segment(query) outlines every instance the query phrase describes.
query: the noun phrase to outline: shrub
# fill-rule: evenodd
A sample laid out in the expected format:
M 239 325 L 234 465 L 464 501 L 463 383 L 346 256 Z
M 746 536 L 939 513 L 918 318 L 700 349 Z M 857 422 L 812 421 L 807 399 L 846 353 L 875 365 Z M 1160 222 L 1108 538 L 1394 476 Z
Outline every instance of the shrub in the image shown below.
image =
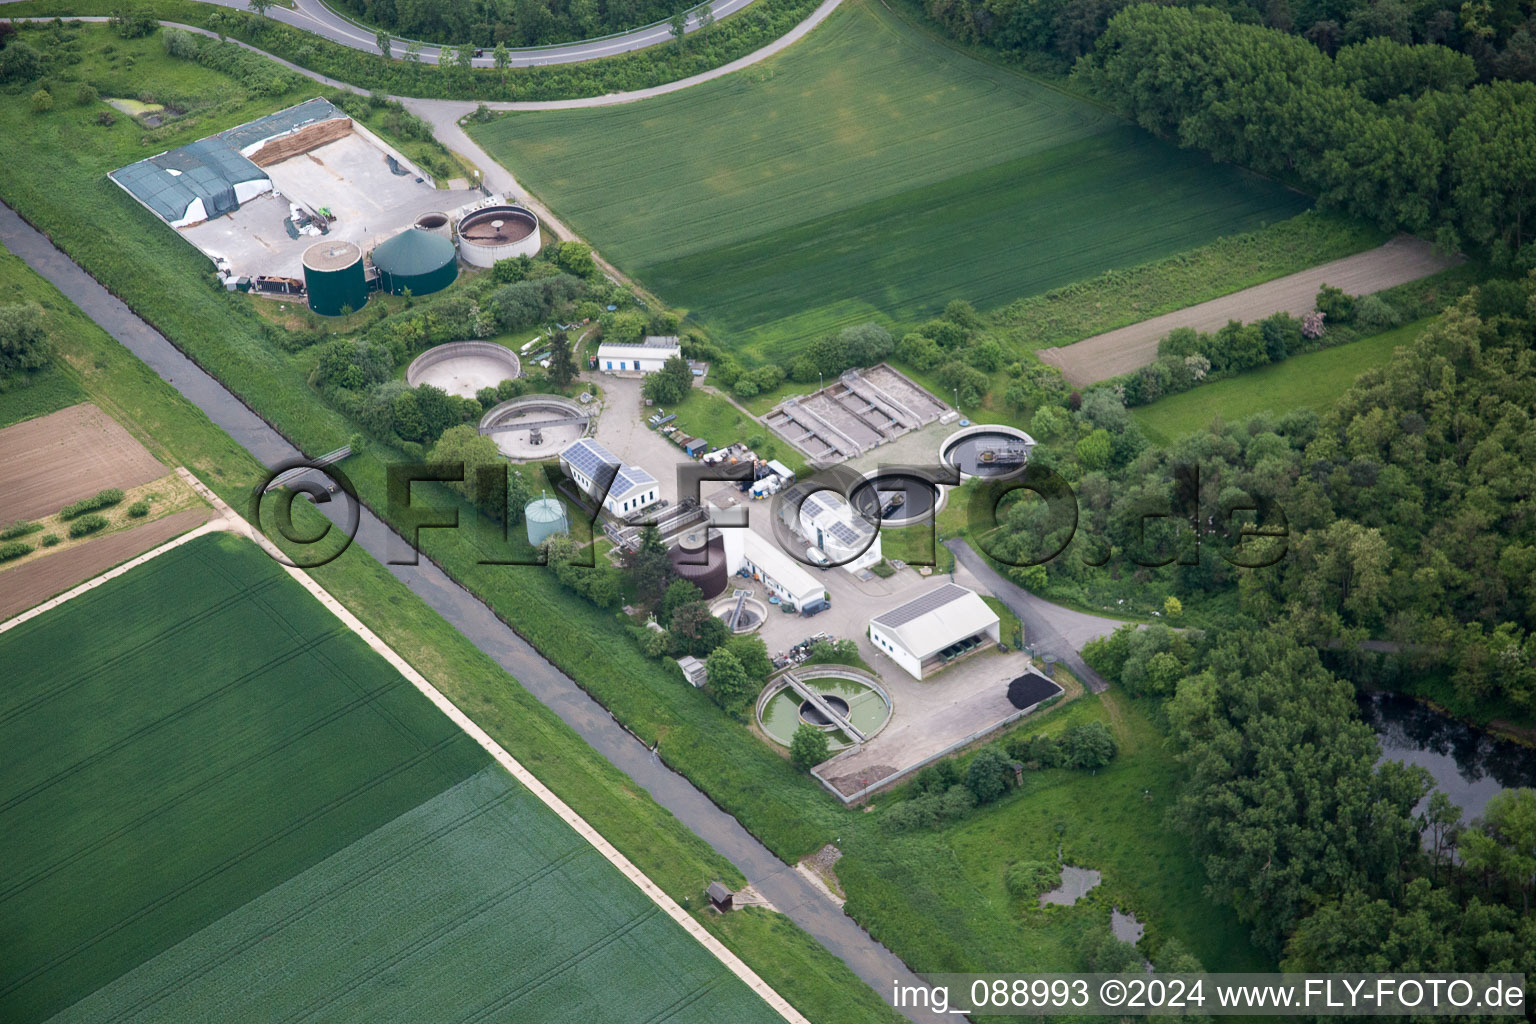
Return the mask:
M 1339 288 L 1324 284 L 1318 294 L 1316 301 L 1316 309 L 1323 313 L 1330 323 L 1345 324 L 1352 322 L 1355 314 L 1355 299 Z
M 1005 886 L 1010 894 L 1016 898 L 1031 899 L 1056 887 L 1060 881 L 1060 869 L 1056 864 L 1039 861 L 1020 861 L 1008 866 L 1005 873 Z
M 51 547 L 60 543 L 60 539 L 57 535 L 49 533 L 45 535 L 41 538 L 40 542 L 43 547 Z
M 130 505 L 127 511 L 129 516 L 133 518 L 143 518 L 148 515 L 150 508 L 150 504 L 148 500 L 142 499 Z
M 989 746 L 980 750 L 972 760 L 966 773 L 965 786 L 980 804 L 992 802 L 1004 794 L 1007 787 L 1006 773 L 1011 769 L 1006 758 L 996 747 Z
M 37 51 L 25 42 L 13 41 L 0 50 L 0 83 L 13 83 L 30 81 L 38 76 L 42 70 L 42 61 Z
M 50 93 L 45 89 L 39 89 L 31 95 L 31 106 L 34 113 L 44 113 L 52 109 L 53 105 L 53 99 Z
M 0 545 L 0 561 L 9 561 L 23 556 L 30 553 L 34 550 L 32 546 L 24 542 L 18 541 L 10 541 Z
M 69 536 L 76 539 L 104 529 L 109 524 L 105 518 L 96 514 L 89 514 L 76 519 L 69 528 Z
M 828 738 L 824 731 L 808 724 L 802 723 L 793 735 L 790 750 L 791 761 L 799 768 L 807 771 L 828 758 L 830 752 Z
M 41 524 L 23 521 L 22 520 L 0 530 L 0 541 L 7 541 L 16 539 L 38 531 L 42 529 Z
M 77 86 L 74 98 L 77 105 L 83 106 L 88 105 L 97 101 L 99 97 L 98 92 L 95 87 L 87 83 L 82 83 Z
M 124 496 L 123 491 L 115 488 L 101 491 L 95 496 L 72 503 L 61 510 L 60 515 L 62 519 L 69 520 L 74 519 L 86 513 L 113 506 L 121 502 Z
M 1380 296 L 1372 294 L 1359 298 L 1355 304 L 1354 315 L 1356 324 L 1363 329 L 1373 331 L 1381 331 L 1399 326 L 1403 319 L 1401 313 L 1392 305 Z

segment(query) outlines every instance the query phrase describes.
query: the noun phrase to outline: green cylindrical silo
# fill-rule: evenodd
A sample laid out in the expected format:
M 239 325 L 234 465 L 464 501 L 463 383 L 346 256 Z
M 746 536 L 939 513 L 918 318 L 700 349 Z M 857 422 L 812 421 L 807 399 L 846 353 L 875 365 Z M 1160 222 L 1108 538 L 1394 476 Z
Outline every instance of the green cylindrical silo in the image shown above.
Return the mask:
M 303 262 L 306 291 L 310 308 L 317 313 L 328 316 L 340 315 L 344 310 L 356 311 L 363 308 L 367 300 L 367 289 L 361 248 L 353 243 L 339 240 L 316 243 L 304 252 Z
M 569 528 L 565 508 L 559 500 L 553 497 L 543 496 L 526 504 L 525 517 L 528 540 L 532 546 L 537 547 L 551 536 L 560 533 L 569 533 Z
M 373 250 L 372 261 L 380 273 L 382 286 L 394 295 L 403 294 L 406 289 L 418 296 L 438 291 L 453 283 L 457 275 L 457 253 L 449 238 L 416 228 L 411 228 L 387 240 Z

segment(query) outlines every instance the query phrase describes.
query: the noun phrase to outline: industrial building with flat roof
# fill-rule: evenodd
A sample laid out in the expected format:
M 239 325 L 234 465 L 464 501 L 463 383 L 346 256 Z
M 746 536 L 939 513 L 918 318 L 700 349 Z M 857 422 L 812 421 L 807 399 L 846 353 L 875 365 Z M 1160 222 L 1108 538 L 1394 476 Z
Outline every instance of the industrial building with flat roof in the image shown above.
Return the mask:
M 870 620 L 870 636 L 872 642 L 908 673 L 919 680 L 985 645 L 989 640 L 995 644 L 1000 640 L 1000 619 L 973 590 L 954 584 L 944 584 Z
M 561 451 L 559 458 L 562 468 L 582 490 L 599 501 L 611 515 L 621 518 L 630 516 L 657 501 L 659 497 L 659 485 L 655 477 L 641 467 L 625 464 L 594 439 L 582 438 Z
M 600 344 L 596 356 L 597 368 L 606 372 L 629 372 L 650 373 L 659 371 L 668 359 L 682 356 L 679 338 L 671 336 L 647 336 L 640 344 Z

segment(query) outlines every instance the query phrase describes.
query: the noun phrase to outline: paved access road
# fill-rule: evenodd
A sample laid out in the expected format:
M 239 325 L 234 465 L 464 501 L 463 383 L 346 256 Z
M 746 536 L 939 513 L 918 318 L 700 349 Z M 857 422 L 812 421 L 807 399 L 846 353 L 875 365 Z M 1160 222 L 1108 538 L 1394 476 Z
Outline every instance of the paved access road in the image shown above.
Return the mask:
M 670 23 L 659 23 L 595 39 L 546 46 L 509 49 L 510 66 L 517 67 L 577 63 L 633 51 L 673 40 Z M 365 52 L 379 54 L 376 31 L 347 19 L 319 0 L 295 0 L 292 8 L 274 5 L 268 9 L 266 17 L 313 33 L 334 42 Z M 754 0 L 714 0 L 712 7 L 716 20 L 722 19 L 750 5 Z M 425 63 L 437 64 L 442 50 L 440 46 L 423 43 L 419 50 L 419 59 Z M 249 10 L 247 0 L 199 0 L 206 3 L 241 10 Z M 691 33 L 699 28 L 699 15 L 706 5 L 702 4 L 688 16 L 686 32 Z M 475 67 L 492 67 L 493 61 L 488 46 L 483 56 L 472 60 Z M 391 48 L 393 58 L 404 59 L 407 42 L 396 40 Z
M 1253 322 L 1283 311 L 1298 317 L 1314 309 L 1316 296 L 1325 283 L 1353 295 L 1366 294 L 1422 278 L 1452 266 L 1456 261 L 1439 256 L 1430 244 L 1408 235 L 1401 235 L 1379 247 L 1229 294 L 1223 297 L 1103 333 L 1068 346 L 1043 349 L 1037 352 L 1042 361 L 1058 366 L 1071 384 L 1082 386 L 1130 372 L 1157 359 L 1158 343 L 1174 329 L 1187 326 L 1206 333 L 1216 331 L 1232 320 Z
M 756 890 L 883 996 L 894 983 L 917 987 L 923 983 L 894 955 L 839 909 L 817 886 L 774 855 L 732 817 L 680 775 L 669 769 L 582 689 L 438 567 L 424 560 L 418 566 L 392 565 L 390 571 L 564 720 L 589 744 L 722 855 L 734 863 Z M 87 274 L 7 206 L 0 204 L 0 243 L 53 284 L 105 330 L 174 387 L 264 465 L 271 467 L 302 456 L 287 440 Z M 382 563 L 405 547 L 405 541 L 366 508 L 361 509 L 357 543 Z M 938 1014 L 908 1009 L 908 1018 L 926 1024 L 951 1019 Z M 320 507 L 337 519 L 343 514 L 332 502 Z

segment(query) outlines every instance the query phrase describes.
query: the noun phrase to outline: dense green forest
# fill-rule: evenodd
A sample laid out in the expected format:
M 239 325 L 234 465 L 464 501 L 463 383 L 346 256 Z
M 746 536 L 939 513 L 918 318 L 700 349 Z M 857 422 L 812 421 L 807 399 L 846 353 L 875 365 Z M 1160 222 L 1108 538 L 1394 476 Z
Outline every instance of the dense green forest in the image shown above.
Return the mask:
M 1209 0 L 1203 5 L 1226 12 L 1234 21 L 1299 36 L 1330 56 L 1345 46 L 1379 38 L 1401 44 L 1435 44 L 1465 54 L 1473 60 L 1482 79 L 1536 80 L 1536 7 L 1525 0 L 1223 0 Z M 1013 52 L 1039 54 L 1064 64 L 1089 53 L 1114 16 L 1133 4 L 1133 0 L 925 0 L 927 12 L 958 38 Z
M 362 20 L 408 39 L 488 47 L 501 44 L 511 47 L 563 42 L 608 34 L 664 20 L 693 4 L 687 0 L 336 0 L 336 7 Z

